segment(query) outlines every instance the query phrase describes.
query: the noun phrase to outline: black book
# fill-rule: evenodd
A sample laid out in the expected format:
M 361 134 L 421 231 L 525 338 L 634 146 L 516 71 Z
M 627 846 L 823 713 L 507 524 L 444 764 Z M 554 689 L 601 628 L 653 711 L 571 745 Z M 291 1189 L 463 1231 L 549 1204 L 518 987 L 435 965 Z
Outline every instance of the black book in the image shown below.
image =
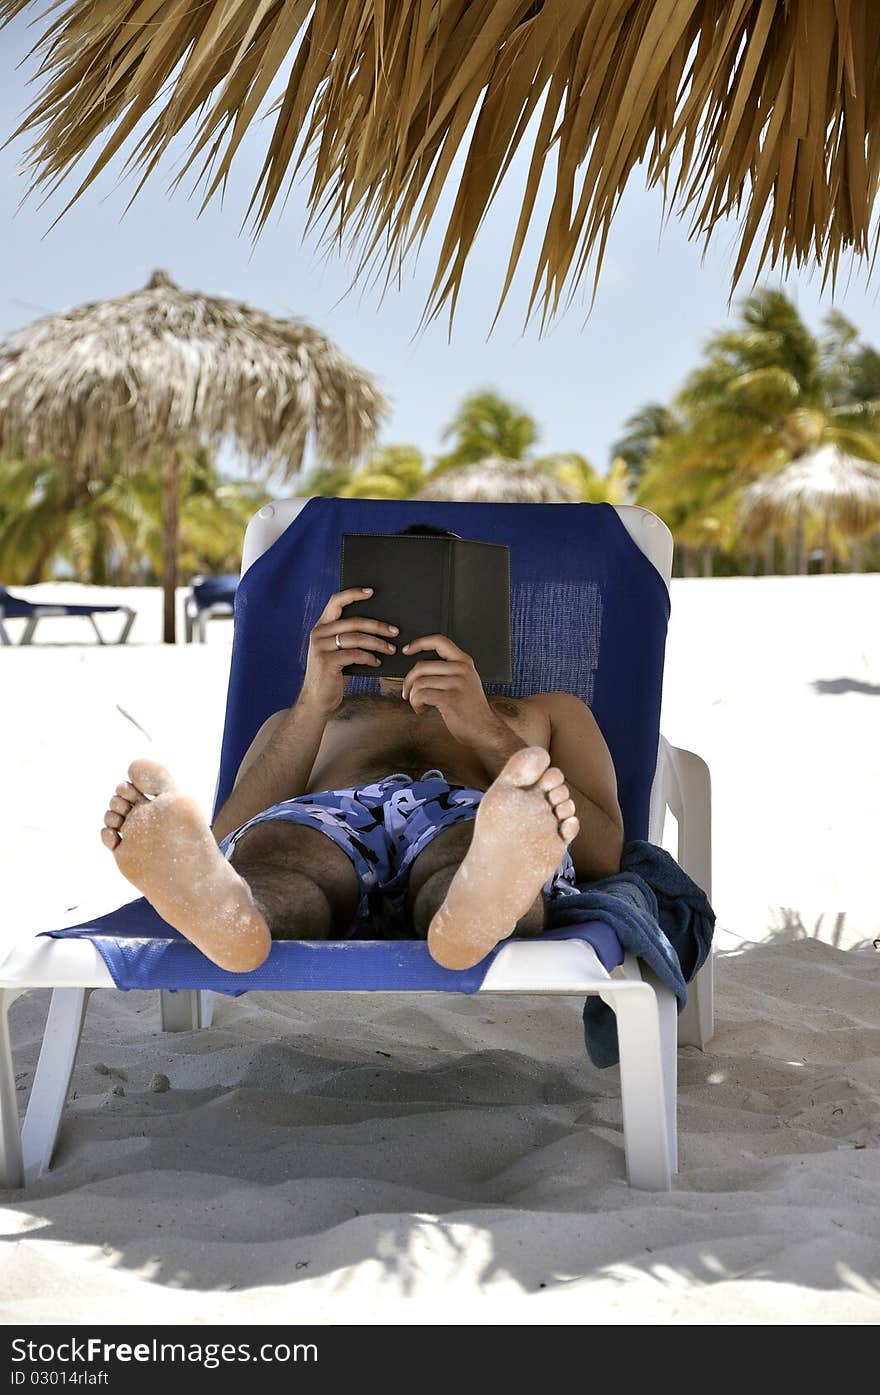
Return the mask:
M 342 537 L 340 588 L 373 586 L 373 595 L 345 606 L 344 616 L 366 616 L 398 626 L 400 633 L 392 638 L 398 649 L 393 655 L 382 655 L 381 669 L 357 662 L 344 667 L 343 674 L 403 678 L 418 660 L 438 658 L 433 649 L 407 656 L 399 651 L 405 643 L 429 634 L 443 633 L 471 657 L 483 682 L 506 683 L 511 681 L 510 602 L 510 553 L 508 545 L 451 537 L 429 535 L 344 533 Z

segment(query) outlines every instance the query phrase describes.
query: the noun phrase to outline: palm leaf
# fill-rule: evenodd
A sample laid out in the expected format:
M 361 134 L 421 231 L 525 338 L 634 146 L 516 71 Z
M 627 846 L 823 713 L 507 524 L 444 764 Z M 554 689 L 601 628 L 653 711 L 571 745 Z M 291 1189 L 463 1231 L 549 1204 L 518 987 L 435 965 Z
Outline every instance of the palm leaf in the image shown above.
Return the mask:
M 34 187 L 48 191 L 65 181 L 82 158 L 92 157 L 71 198 L 78 198 L 120 149 L 143 180 L 186 130 L 191 142 L 180 176 L 191 170 L 208 199 L 223 191 L 244 138 L 274 92 L 280 91 L 249 210 L 258 234 L 297 173 L 310 166 L 309 216 L 329 242 L 351 241 L 360 274 L 374 267 L 390 278 L 448 208 L 425 316 L 454 311 L 468 257 L 487 211 L 530 132 L 536 132 L 501 291 L 504 302 L 522 256 L 548 162 L 553 170 L 549 202 L 531 282 L 528 314 L 540 307 L 543 324 L 569 301 L 592 261 L 594 294 L 612 219 L 635 169 L 644 164 L 649 185 L 660 185 L 670 209 L 690 219 L 691 235 L 708 242 L 722 219 L 739 214 L 741 227 L 731 280 L 736 285 L 753 250 L 758 253 L 757 279 L 766 264 L 788 270 L 817 262 L 833 287 L 843 253 L 868 257 L 870 220 L 880 172 L 880 8 L 863 0 L 440 0 L 93 0 L 56 7 L 36 46 L 43 86 L 16 133 L 31 137 L 29 158 Z M 28 9 L 29 0 L 0 0 L 0 19 Z

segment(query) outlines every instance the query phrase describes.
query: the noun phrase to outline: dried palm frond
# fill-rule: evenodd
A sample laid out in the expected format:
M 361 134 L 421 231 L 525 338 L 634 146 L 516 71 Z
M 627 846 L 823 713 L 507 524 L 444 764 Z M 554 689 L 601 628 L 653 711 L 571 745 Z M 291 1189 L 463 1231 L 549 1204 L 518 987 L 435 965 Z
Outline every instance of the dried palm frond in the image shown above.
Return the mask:
M 0 456 L 47 457 L 64 463 L 71 478 L 89 481 L 145 461 L 161 470 L 163 509 L 164 637 L 174 643 L 178 566 L 181 451 L 230 442 L 251 462 L 271 464 L 288 478 L 301 469 L 306 441 L 312 437 L 319 460 L 355 462 L 373 443 L 388 404 L 372 377 L 354 364 L 320 332 L 303 322 L 279 319 L 241 303 L 184 291 L 163 272 L 156 272 L 143 290 L 44 318 L 0 341 Z
M 429 475 L 424 486 L 413 497 L 420 500 L 442 500 L 468 502 L 511 502 L 546 503 L 577 502 L 578 496 L 562 482 L 529 463 L 492 457 L 473 464 L 444 470 L 433 481 Z
M 542 323 L 556 313 L 566 284 L 573 293 L 595 252 L 594 293 L 613 214 L 633 169 L 645 160 L 649 185 L 660 183 L 672 209 L 692 215 L 691 236 L 709 237 L 720 218 L 743 211 L 732 285 L 737 285 L 753 245 L 762 247 L 758 267 L 819 262 L 833 287 L 842 251 L 865 256 L 880 164 L 880 6 L 867 0 L 337 0 L 75 0 L 57 13 L 37 46 L 45 85 L 18 131 L 35 135 L 31 165 L 36 185 L 51 190 L 102 137 L 103 145 L 74 194 L 74 200 L 132 137 L 130 164 L 146 177 L 192 118 L 196 129 L 184 169 L 198 170 L 208 198 L 222 189 L 245 133 L 276 83 L 285 84 L 250 209 L 258 232 L 290 179 L 311 157 L 310 222 L 321 219 L 329 237 L 361 242 L 360 272 L 374 259 L 391 276 L 413 244 L 422 241 L 459 153 L 466 153 L 425 313 L 431 319 L 447 304 L 452 318 L 466 260 L 487 209 L 535 117 L 533 152 L 498 308 L 510 289 L 548 159 L 555 159 L 555 186 L 527 311 L 542 303 Z M 0 20 L 24 10 L 31 0 L 0 0 Z
M 279 463 L 291 474 L 299 469 L 310 432 L 320 459 L 356 461 L 373 442 L 388 405 L 372 377 L 353 363 L 318 330 L 301 321 L 279 319 L 239 302 L 182 290 L 162 271 L 142 290 L 43 318 L 0 341 L 0 454 L 49 457 L 90 468 L 154 456 L 171 447 L 219 444 L 228 439 L 251 461 Z
M 799 517 L 815 515 L 850 537 L 858 537 L 877 527 L 880 522 L 880 464 L 846 455 L 835 445 L 826 445 L 795 460 L 778 473 L 755 482 L 744 491 L 740 504 L 740 517 L 745 541 L 753 541 L 797 521 Z

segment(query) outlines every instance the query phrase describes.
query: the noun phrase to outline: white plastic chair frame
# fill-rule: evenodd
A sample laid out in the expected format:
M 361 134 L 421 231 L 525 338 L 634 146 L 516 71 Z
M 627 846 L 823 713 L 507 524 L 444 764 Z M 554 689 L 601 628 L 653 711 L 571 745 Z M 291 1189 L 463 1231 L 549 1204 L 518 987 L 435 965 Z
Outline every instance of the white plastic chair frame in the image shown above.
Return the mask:
M 184 610 L 185 632 L 185 643 L 192 643 L 197 639 L 199 643 L 207 644 L 207 621 L 214 618 L 234 618 L 234 606 L 228 602 L 216 602 L 208 606 L 198 607 L 194 590 L 190 589 L 185 597 Z M 198 576 L 195 581 L 203 579 Z
M 677 1167 L 677 1044 L 705 1047 L 713 1032 L 713 973 L 711 956 L 689 987 L 688 1005 L 679 1017 L 673 992 L 632 955 L 609 975 L 587 942 L 519 939 L 504 944 L 488 971 L 479 993 L 556 993 L 576 996 L 598 995 L 616 1014 L 619 1042 L 623 1127 L 628 1184 L 639 1189 L 668 1190 Z M 114 987 L 110 973 L 92 942 L 34 937 L 16 947 L 0 967 L 0 1183 L 13 1188 L 33 1182 L 50 1167 L 89 997 L 94 990 Z M 661 735 L 650 803 L 649 839 L 661 844 L 667 809 L 678 822 L 677 861 L 711 897 L 710 779 L 707 765 L 694 753 L 672 746 Z M 23 1125 L 20 1130 L 8 1024 L 8 1006 L 21 995 L 39 987 L 53 989 L 42 1046 Z M 672 562 L 672 537 L 658 517 L 636 506 L 619 506 L 617 510 L 629 534 L 657 568 L 668 588 Z M 267 504 L 251 521 L 244 539 L 243 572 L 289 524 L 306 502 L 302 499 Z M 163 1029 L 194 1030 L 211 1025 L 210 992 L 161 993 Z

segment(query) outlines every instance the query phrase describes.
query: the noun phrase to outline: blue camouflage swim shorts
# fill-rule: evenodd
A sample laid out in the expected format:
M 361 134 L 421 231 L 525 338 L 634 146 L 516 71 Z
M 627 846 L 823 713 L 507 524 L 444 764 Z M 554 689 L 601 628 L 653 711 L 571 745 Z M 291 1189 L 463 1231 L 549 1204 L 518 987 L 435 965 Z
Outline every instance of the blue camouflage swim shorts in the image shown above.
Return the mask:
M 413 861 L 441 830 L 463 820 L 474 819 L 484 790 L 448 783 L 440 770 L 429 770 L 415 780 L 404 773 L 391 774 L 374 783 L 342 790 L 314 792 L 286 800 L 258 814 L 221 841 L 220 849 L 229 860 L 239 839 L 256 824 L 276 820 L 286 820 L 320 829 L 348 855 L 356 871 L 360 892 L 359 904 L 349 933 L 349 938 L 391 939 L 412 938 L 412 930 L 405 913 L 408 873 Z M 542 888 L 546 900 L 577 892 L 573 863 L 566 847 L 558 867 Z

